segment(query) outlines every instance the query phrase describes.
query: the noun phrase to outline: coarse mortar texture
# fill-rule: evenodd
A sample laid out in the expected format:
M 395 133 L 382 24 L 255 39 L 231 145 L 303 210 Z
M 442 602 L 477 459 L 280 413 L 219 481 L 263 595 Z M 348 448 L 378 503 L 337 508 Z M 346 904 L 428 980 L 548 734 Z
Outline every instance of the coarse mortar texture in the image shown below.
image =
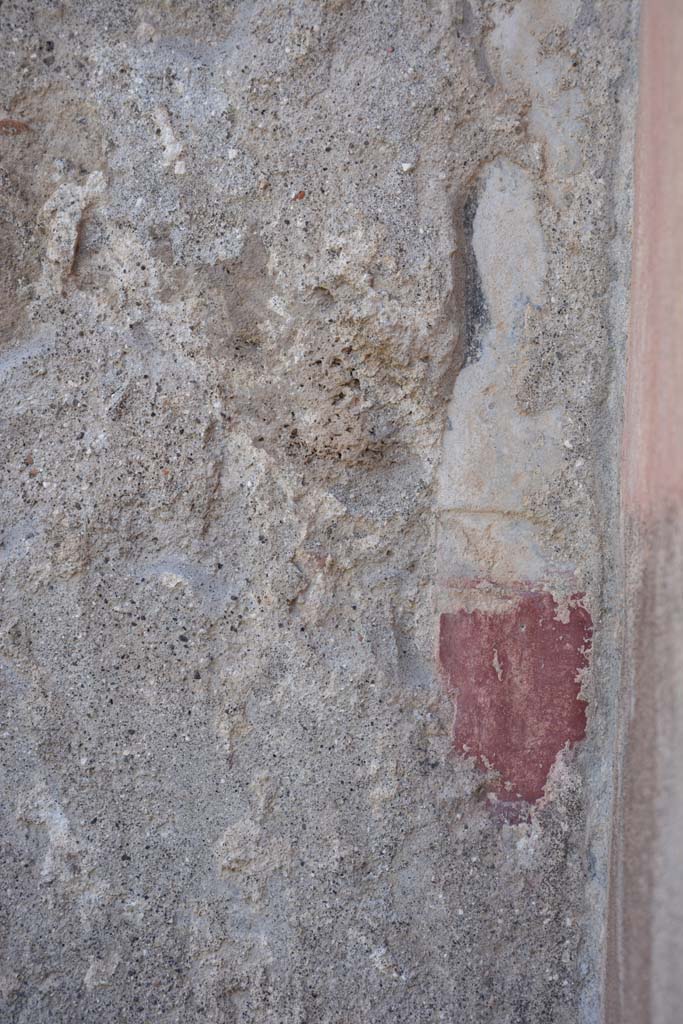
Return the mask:
M 0 1020 L 17 1024 L 195 1024 L 565 1024 L 600 1020 L 618 652 L 615 487 L 627 295 L 637 4 L 628 0 L 246 0 L 240 1 L 4 0 L 0 9 L 4 69 L 0 72 L 2 492 L 2 803 Z M 474 614 L 515 622 L 511 595 L 523 584 L 530 609 L 558 606 L 555 634 L 567 636 L 568 601 L 593 628 L 591 647 L 575 651 L 583 711 L 572 743 L 549 731 L 553 763 L 539 798 L 508 805 L 497 768 L 453 744 L 460 681 L 449 687 L 437 652 L 441 616 L 461 627 Z M 541 688 L 555 681 L 536 659 L 533 676 Z M 535 727 L 535 693 L 521 707 Z M 493 651 L 499 682 L 506 663 Z

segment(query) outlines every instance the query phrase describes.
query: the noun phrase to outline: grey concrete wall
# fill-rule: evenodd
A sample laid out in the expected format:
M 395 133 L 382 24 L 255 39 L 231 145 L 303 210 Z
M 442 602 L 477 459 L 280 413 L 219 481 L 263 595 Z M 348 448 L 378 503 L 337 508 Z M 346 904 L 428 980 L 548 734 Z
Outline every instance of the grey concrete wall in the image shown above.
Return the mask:
M 17 3 L 0 6 L 5 55 L 0 80 L 2 334 L 0 356 L 3 470 L 0 671 L 2 675 L 1 1020 L 21 1024 L 136 1022 L 243 1024 L 571 1024 L 601 1020 L 620 641 L 617 470 L 628 298 L 637 3 L 626 0 L 352 0 Z

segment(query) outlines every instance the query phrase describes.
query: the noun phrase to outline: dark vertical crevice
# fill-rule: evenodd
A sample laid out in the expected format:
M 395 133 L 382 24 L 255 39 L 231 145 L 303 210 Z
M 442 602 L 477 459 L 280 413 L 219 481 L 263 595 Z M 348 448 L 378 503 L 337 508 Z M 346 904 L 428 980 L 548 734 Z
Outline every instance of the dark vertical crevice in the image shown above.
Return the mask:
M 478 361 L 481 356 L 482 346 L 482 335 L 490 320 L 473 243 L 474 222 L 478 206 L 479 199 L 478 188 L 468 194 L 462 208 L 462 253 L 464 284 L 462 323 L 462 345 L 463 357 L 462 366 Z
M 453 232 L 454 242 L 451 267 L 451 291 L 444 309 L 444 316 L 450 323 L 455 342 L 448 368 L 443 380 L 444 398 L 447 403 L 451 396 L 457 377 L 462 369 L 480 358 L 482 349 L 482 336 L 490 322 L 490 318 L 473 243 L 474 224 L 480 199 L 482 173 L 489 161 L 480 164 L 454 203 Z

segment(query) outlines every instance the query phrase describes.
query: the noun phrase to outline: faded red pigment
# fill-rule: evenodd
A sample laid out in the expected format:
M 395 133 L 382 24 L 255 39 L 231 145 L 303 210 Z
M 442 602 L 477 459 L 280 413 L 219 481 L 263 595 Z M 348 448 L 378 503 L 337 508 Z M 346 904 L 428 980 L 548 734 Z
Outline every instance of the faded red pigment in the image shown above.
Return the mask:
M 559 618 L 557 604 L 547 591 L 527 591 L 507 597 L 508 607 L 503 611 L 461 610 L 440 616 L 440 661 L 456 705 L 454 739 L 455 749 L 475 758 L 483 768 L 496 770 L 501 780 L 492 788 L 499 800 L 535 802 L 543 796 L 547 776 L 560 750 L 586 737 L 586 703 L 579 698 L 582 670 L 587 667 L 592 635 L 592 621 L 579 593 L 570 598 L 566 623 Z

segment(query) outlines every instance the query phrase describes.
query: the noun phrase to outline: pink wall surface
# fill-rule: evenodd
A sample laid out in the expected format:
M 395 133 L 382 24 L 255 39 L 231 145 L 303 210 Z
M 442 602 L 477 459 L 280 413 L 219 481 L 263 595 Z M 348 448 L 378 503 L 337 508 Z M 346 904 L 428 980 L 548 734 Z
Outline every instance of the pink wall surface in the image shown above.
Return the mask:
M 612 853 L 609 942 L 606 992 L 607 1018 L 612 1024 L 679 1024 L 683 1017 L 683 353 L 683 5 L 675 0 L 645 0 L 642 10 L 640 92 L 637 139 L 631 323 L 628 357 L 621 488 L 625 603 L 623 685 L 621 703 L 622 761 Z

